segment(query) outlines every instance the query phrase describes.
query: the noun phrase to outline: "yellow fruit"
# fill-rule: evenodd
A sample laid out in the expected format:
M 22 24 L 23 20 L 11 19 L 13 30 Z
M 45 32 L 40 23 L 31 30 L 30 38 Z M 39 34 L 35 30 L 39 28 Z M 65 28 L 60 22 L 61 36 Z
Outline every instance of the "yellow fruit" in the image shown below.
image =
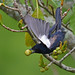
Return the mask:
M 62 51 L 60 50 L 59 49 L 58 54 L 62 54 Z
M 40 70 L 41 72 L 45 72 L 45 68 L 41 68 Z
M 53 56 L 53 58 L 57 60 L 58 56 Z
M 53 53 L 53 55 L 57 55 L 58 54 L 56 50 L 54 50 Z
M 41 64 L 39 64 L 39 67 L 41 67 Z
M 28 56 L 33 52 L 30 50 L 26 50 L 25 53 L 26 56 Z
M 47 65 L 45 68 L 46 72 L 49 68 Z
M 65 50 L 61 52 L 65 53 L 67 51 Z
M 45 66 L 47 66 L 47 63 L 44 63 Z
M 60 50 L 60 47 L 57 47 L 56 49 L 57 51 Z

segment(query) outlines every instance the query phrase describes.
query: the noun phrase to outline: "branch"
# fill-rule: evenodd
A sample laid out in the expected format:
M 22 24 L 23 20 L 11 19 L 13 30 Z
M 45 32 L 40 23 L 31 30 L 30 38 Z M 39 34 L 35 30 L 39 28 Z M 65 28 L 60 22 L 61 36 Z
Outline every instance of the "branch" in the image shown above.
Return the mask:
M 51 11 L 48 9 L 49 8 L 44 5 L 42 5 L 41 1 L 38 1 L 39 6 L 45 9 L 49 14 L 53 16 L 53 13 L 52 15 Z
M 47 0 L 46 5 L 48 8 L 48 0 Z
M 1 24 L 1 26 L 10 31 L 15 32 L 29 32 L 25 30 L 15 30 L 5 26 L 6 25 Z
M 23 16 L 21 12 L 20 8 L 18 8 L 18 4 L 19 5 L 16 1 L 17 0 L 14 0 L 14 4 L 15 8 L 8 6 L 4 4 L 3 5 L 5 8 L 16 11 L 18 12 L 21 18 L 23 18 Z
M 4 7 L 8 9 L 14 10 L 15 11 L 19 11 L 19 9 L 11 7 L 8 6 L 4 4 Z
M 67 25 L 62 22 L 62 25 L 67 29 L 72 32 L 73 32 L 70 28 L 66 26 Z
M 16 0 L 14 0 L 14 5 L 16 9 L 19 9 L 17 11 L 19 14 L 22 20 L 23 16 L 21 12 L 20 8 L 18 8 L 18 2 L 17 4 Z
M 61 63 L 66 57 L 68 57 L 73 51 L 74 53 L 75 47 L 71 50 L 70 49 L 70 53 L 69 51 L 59 62 Z
M 28 27 L 26 24 L 25 26 L 21 28 L 22 30 Z
M 70 72 L 75 73 L 75 68 L 70 67 L 63 64 L 61 63 L 60 65 L 60 62 L 56 60 L 47 54 L 42 55 L 47 59 L 52 62 L 56 65 L 65 70 Z
M 33 11 L 36 9 L 34 8 L 32 0 L 29 0 L 31 6 Z
M 28 10 L 28 0 L 25 0 L 26 10 Z
M 53 63 L 54 62 L 50 62 L 47 66 L 48 67 L 50 67 Z

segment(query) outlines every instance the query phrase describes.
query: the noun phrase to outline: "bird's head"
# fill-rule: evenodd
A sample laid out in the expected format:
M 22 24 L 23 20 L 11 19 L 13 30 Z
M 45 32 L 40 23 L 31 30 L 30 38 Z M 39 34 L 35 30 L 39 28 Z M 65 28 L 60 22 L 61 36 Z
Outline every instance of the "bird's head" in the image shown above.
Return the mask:
M 26 56 L 28 56 L 33 53 L 32 52 L 31 50 L 26 50 L 25 53 Z
M 38 53 L 47 54 L 51 52 L 47 47 L 45 47 L 47 46 L 42 43 L 38 44 L 35 45 L 35 46 L 30 49 L 25 51 L 25 55 L 28 56 L 31 54 L 36 53 Z
M 38 53 L 36 52 L 39 51 L 38 47 L 40 46 L 35 45 L 35 46 L 30 49 L 29 49 L 25 51 L 25 55 L 28 56 L 34 53 Z

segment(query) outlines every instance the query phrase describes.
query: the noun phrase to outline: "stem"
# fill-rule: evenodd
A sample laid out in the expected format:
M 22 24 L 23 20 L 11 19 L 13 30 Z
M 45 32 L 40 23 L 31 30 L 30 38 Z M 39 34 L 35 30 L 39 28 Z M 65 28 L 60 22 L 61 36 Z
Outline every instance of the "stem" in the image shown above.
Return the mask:
M 38 9 L 38 0 L 36 0 L 36 4 L 37 10 L 37 19 L 38 17 L 38 12 L 39 14 Z

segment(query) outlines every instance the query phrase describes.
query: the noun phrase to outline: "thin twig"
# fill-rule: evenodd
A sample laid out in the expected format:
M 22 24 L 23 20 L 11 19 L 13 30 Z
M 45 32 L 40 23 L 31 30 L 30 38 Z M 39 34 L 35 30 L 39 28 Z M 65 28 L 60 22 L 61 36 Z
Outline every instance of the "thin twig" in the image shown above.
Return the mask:
M 52 5 L 48 5 L 51 7 L 53 16 L 54 16 L 54 7 Z
M 51 12 L 48 8 L 48 7 L 42 5 L 40 1 L 38 1 L 40 7 L 44 8 L 47 12 L 55 18 L 54 13 L 51 13 Z M 63 23 L 62 24 L 63 26 L 70 31 L 73 32 L 69 27 L 65 27 L 67 26 Z M 51 11 L 53 12 L 53 10 Z
M 50 67 L 53 63 L 54 62 L 50 62 L 47 66 L 48 67 Z
M 26 30 L 15 30 L 5 26 L 5 25 L 2 24 L 1 26 L 10 31 L 15 32 L 29 32 Z
M 48 10 L 48 6 L 47 8 L 44 4 L 43 6 L 39 0 L 38 2 L 39 6 L 43 8 L 51 15 L 53 15 L 49 9 Z
M 62 25 L 67 29 L 72 32 L 73 32 L 73 31 L 62 22 Z
M 10 7 L 6 5 L 2 5 L 6 8 L 9 9 L 16 11 L 20 14 L 21 18 L 23 18 L 23 16 L 20 10 L 17 8 Z
M 63 13 L 62 18 L 62 19 L 66 18 L 64 17 L 67 16 L 68 12 L 71 10 L 69 8 L 67 11 Z
M 28 27 L 26 24 L 25 26 L 21 28 L 22 30 Z
M 75 73 L 75 68 L 70 67 L 63 64 L 61 63 L 60 65 L 60 62 L 56 60 L 47 54 L 44 54 L 44 57 L 58 66 L 63 69 L 70 72 Z
M 66 25 L 67 28 L 68 26 L 70 23 L 71 22 L 67 22 Z
M 30 14 L 31 7 L 30 9 L 28 6 L 28 0 L 25 0 L 26 10 L 26 14 Z
M 48 0 L 47 0 L 46 5 L 48 8 Z
M 28 10 L 28 0 L 25 0 L 26 10 Z
M 29 0 L 31 6 L 33 11 L 36 9 L 34 8 L 32 0 Z
M 19 9 L 17 10 L 22 20 L 23 16 L 20 9 L 18 7 L 18 2 L 17 4 L 16 0 L 14 0 L 14 5 L 16 9 Z
M 73 51 L 74 53 L 75 47 L 71 50 L 70 49 L 70 53 L 69 51 L 59 62 L 61 63 L 66 57 L 68 57 Z
M 8 10 L 9 9 L 16 11 L 19 11 L 19 9 L 7 6 L 8 5 L 4 5 L 4 8 L 5 6 Z

